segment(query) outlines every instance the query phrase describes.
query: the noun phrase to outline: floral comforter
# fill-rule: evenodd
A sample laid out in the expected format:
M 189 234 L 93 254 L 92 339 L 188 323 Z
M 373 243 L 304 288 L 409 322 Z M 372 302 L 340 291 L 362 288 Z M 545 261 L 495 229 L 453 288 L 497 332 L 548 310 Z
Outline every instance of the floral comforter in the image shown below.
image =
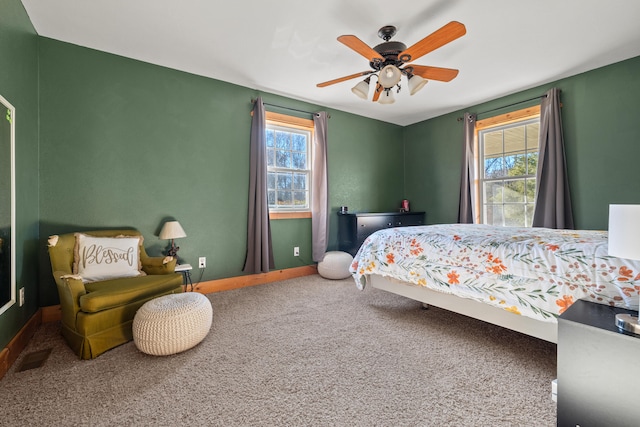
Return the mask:
M 575 301 L 580 299 L 637 310 L 640 291 L 640 262 L 607 256 L 607 233 L 603 231 L 571 230 L 556 230 L 541 228 L 521 228 L 460 224 L 449 224 L 385 229 L 378 231 L 367 238 L 359 250 L 350 268 L 359 289 L 364 289 L 368 275 L 375 274 L 486 303 L 519 314 L 545 321 L 555 322 L 557 317 Z

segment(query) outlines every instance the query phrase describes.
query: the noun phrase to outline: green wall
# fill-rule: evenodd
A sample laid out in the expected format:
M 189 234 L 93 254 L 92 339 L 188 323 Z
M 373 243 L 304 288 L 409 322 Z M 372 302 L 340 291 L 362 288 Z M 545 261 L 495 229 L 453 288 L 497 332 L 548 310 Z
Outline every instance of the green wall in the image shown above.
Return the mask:
M 195 266 L 199 256 L 207 256 L 207 269 L 202 280 L 241 275 L 246 251 L 246 237 L 251 99 L 260 94 L 254 90 L 45 38 L 40 38 L 40 234 L 42 242 L 49 234 L 108 227 L 134 226 L 142 232 L 150 254 L 159 255 L 167 244 L 156 237 L 166 218 L 179 219 L 188 236 L 178 241 L 180 257 Z M 330 205 L 335 213 L 340 204 L 363 210 L 386 210 L 394 208 L 402 197 L 402 128 L 338 111 L 329 111 L 328 153 Z M 311 219 L 271 221 L 276 269 L 311 264 Z M 48 257 L 44 252 L 40 258 L 41 306 L 56 304 L 59 300 L 50 273 Z M 318 111 L 320 107 L 269 94 L 261 94 L 265 102 L 306 111 Z M 337 231 L 333 213 L 329 245 L 335 246 Z M 293 257 L 293 246 L 301 247 L 300 258 Z
M 0 349 L 5 346 L 36 311 L 39 306 L 37 281 L 38 223 L 38 69 L 37 36 L 20 0 L 0 0 L 0 93 L 16 108 L 16 133 L 15 150 L 16 172 L 16 227 L 13 240 L 17 253 L 16 277 L 18 286 L 25 288 L 25 304 L 22 308 L 15 304 L 6 312 L 0 316 Z
M 405 196 L 411 200 L 413 208 L 427 211 L 427 223 L 449 223 L 457 220 L 462 149 L 462 123 L 457 120 L 466 111 L 480 113 L 541 95 L 551 87 L 561 88 L 562 114 L 568 172 L 576 229 L 607 229 L 608 205 L 612 203 L 640 203 L 640 169 L 637 162 L 640 157 L 640 125 L 637 117 L 640 109 L 640 56 L 628 60 L 571 77 L 406 127 L 404 131 L 405 155 Z M 529 103 L 515 106 L 479 116 L 480 119 L 533 105 Z

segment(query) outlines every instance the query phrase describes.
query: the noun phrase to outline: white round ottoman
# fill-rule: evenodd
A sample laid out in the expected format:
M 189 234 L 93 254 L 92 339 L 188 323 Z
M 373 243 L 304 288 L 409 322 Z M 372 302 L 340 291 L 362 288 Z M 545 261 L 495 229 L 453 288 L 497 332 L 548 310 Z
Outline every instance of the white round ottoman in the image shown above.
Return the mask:
M 354 258 L 348 253 L 340 251 L 330 251 L 325 254 L 323 260 L 318 265 L 318 273 L 323 277 L 329 279 L 344 279 L 350 276 L 349 268 Z
M 168 355 L 178 353 L 194 347 L 205 338 L 211 327 L 213 314 L 211 304 L 207 297 L 202 294 L 191 292 L 166 295 L 153 299 L 145 303 L 137 312 L 134 318 L 132 327 L 134 343 L 140 351 L 152 355 Z

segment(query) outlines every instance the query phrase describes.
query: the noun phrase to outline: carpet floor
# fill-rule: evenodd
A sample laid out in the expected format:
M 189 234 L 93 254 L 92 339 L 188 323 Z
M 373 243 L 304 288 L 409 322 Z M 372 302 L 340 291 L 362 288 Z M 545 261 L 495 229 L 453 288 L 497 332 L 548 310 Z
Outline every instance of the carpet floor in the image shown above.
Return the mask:
M 214 319 L 211 331 L 201 344 L 180 354 L 158 357 L 142 354 L 131 341 L 89 361 L 80 360 L 69 350 L 60 334 L 60 322 L 43 324 L 11 369 L 0 382 L 0 425 L 23 426 L 179 426 L 555 426 L 556 406 L 551 397 L 551 382 L 556 376 L 556 345 L 433 307 L 426 310 L 418 302 L 371 288 L 359 292 L 351 279 L 332 281 L 313 276 L 207 295 L 213 305 Z M 22 359 L 31 352 L 52 349 L 43 367 L 17 372 Z

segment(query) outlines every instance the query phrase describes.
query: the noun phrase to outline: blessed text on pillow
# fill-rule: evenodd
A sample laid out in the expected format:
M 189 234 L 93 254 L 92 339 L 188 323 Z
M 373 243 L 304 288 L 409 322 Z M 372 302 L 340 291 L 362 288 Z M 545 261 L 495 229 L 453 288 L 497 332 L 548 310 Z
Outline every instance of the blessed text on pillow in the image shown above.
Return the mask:
M 97 237 L 79 233 L 75 233 L 76 241 L 74 252 L 74 258 L 73 273 L 82 277 L 84 283 L 124 277 L 133 277 L 146 274 L 141 271 L 140 246 L 143 240 L 142 236 Z

